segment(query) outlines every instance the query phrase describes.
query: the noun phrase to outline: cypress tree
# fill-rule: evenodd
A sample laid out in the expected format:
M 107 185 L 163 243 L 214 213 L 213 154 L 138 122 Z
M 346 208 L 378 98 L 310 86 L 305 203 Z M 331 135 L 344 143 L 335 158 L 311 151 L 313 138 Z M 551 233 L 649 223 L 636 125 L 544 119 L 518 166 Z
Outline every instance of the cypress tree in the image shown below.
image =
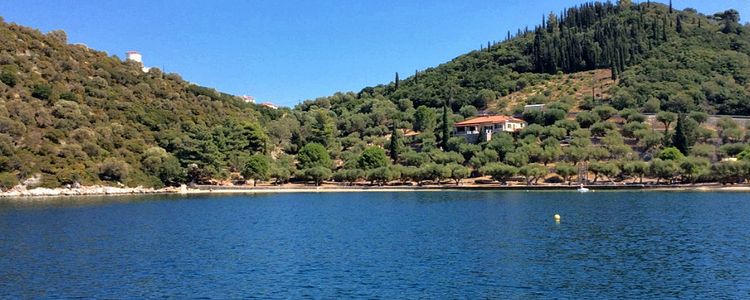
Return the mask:
M 669 13 L 671 14 L 673 13 L 673 9 L 672 2 L 671 0 L 669 2 Z
M 450 133 L 448 125 L 448 111 L 447 113 L 448 105 L 448 101 L 445 101 L 443 108 L 442 121 L 442 129 L 441 146 L 444 150 L 447 146 Z
M 683 31 L 681 19 L 682 18 L 678 15 L 676 19 L 676 29 L 677 33 L 682 33 Z
M 685 130 L 684 118 L 684 114 L 679 114 L 676 125 L 676 130 L 672 142 L 673 146 L 682 152 L 683 154 L 688 155 L 689 148 L 688 141 Z
M 395 75 L 395 87 L 396 91 L 398 89 L 400 85 L 400 81 L 398 72 L 396 72 Z
M 389 148 L 389 155 L 390 157 L 393 161 L 395 164 L 398 160 L 398 157 L 400 145 L 400 134 L 397 128 L 397 123 L 395 119 L 393 122 L 392 128 L 391 137 Z

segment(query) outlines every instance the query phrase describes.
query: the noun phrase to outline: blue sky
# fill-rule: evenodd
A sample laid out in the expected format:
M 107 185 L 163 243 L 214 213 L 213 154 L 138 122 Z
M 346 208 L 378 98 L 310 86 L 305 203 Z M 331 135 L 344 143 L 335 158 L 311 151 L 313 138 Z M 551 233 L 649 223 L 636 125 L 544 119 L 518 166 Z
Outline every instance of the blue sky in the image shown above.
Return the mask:
M 507 31 L 538 24 L 543 14 L 559 11 L 582 1 L 556 0 L 523 1 L 519 0 L 409 1 L 402 0 L 354 1 L 350 0 L 296 1 L 196 1 L 166 0 L 162 1 L 4 0 L 0 2 L 0 14 L 5 20 L 40 29 L 44 32 L 56 29 L 66 30 L 70 43 L 84 43 L 90 47 L 123 57 L 126 50 L 139 50 L 143 55 L 145 64 L 181 74 L 187 80 L 236 95 L 251 95 L 260 100 L 291 106 L 302 100 L 329 95 L 337 91 L 358 91 L 363 87 L 391 81 L 396 71 L 404 78 L 416 70 L 438 65 L 489 41 L 502 39 Z M 730 8 L 740 10 L 743 24 L 750 18 L 750 0 L 673 0 L 675 8 L 693 7 L 704 13 L 712 13 Z

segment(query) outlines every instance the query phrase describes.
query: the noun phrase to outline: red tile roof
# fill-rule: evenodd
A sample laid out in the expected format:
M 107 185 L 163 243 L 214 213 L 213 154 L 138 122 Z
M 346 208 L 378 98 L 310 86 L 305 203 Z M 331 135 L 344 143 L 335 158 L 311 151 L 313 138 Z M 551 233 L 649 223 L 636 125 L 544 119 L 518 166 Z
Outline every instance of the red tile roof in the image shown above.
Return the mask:
M 475 125 L 491 123 L 493 124 L 502 123 L 508 121 L 520 123 L 525 122 L 520 119 L 508 116 L 498 115 L 493 116 L 482 116 L 469 119 L 453 124 L 456 126 L 460 126 Z

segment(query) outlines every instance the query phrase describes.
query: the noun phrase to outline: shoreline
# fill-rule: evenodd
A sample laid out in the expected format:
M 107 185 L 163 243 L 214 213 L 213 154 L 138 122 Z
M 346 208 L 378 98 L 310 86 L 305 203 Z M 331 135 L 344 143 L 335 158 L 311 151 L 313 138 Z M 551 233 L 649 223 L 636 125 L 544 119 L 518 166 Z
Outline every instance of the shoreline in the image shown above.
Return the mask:
M 162 195 L 201 195 L 218 194 L 222 195 L 241 194 L 303 193 L 391 192 L 424 192 L 457 191 L 557 191 L 576 192 L 578 186 L 572 185 L 515 185 L 503 186 L 495 184 L 479 185 L 475 184 L 459 185 L 394 186 L 367 186 L 357 185 L 351 186 L 331 185 L 315 186 L 296 184 L 289 184 L 280 186 L 218 186 L 202 185 L 189 188 L 185 186 L 179 187 L 170 187 L 159 189 L 137 187 L 135 188 L 124 188 L 101 186 L 95 186 L 75 188 L 58 188 L 54 189 L 44 188 L 13 190 L 0 193 L 0 199 L 58 198 L 97 196 Z M 723 185 L 719 184 L 700 184 L 696 185 L 586 185 L 592 192 L 603 191 L 662 191 L 685 192 L 750 192 L 750 184 Z

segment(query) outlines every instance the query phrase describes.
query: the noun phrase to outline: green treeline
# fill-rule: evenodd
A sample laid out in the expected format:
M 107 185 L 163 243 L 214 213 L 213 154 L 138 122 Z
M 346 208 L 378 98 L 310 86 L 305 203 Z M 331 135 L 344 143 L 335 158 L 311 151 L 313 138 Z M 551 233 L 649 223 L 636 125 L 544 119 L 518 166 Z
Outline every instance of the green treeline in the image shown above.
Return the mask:
M 142 73 L 140 65 L 79 45 L 69 45 L 64 31 L 46 33 L 0 21 L 0 188 L 6 189 L 40 173 L 42 187 L 99 183 L 156 186 L 227 181 L 323 183 L 327 179 L 347 183 L 362 181 L 383 185 L 390 182 L 459 183 L 467 177 L 488 176 L 500 182 L 517 181 L 528 183 L 576 181 L 580 168 L 588 170 L 592 181 L 639 181 L 648 176 L 663 182 L 744 181 L 750 174 L 747 126 L 727 118 L 709 121 L 708 114 L 750 115 L 750 26 L 740 24 L 739 14 L 734 9 L 707 16 L 690 9 L 679 11 L 658 3 L 588 3 L 543 17 L 543 23 L 531 30 L 525 29 L 436 67 L 418 71 L 406 79 L 397 74 L 391 83 L 306 101 L 293 109 L 283 108 L 275 110 L 243 102 L 239 98 L 184 81 L 176 74 L 163 74 L 158 68 Z M 453 124 L 482 112 L 520 115 L 531 124 L 518 134 L 495 134 L 488 143 L 473 144 L 452 135 Z M 547 86 L 545 91 L 529 92 L 529 88 L 551 82 L 566 73 L 591 71 L 609 68 L 616 83 L 605 91 L 584 95 L 576 92 L 577 86 Z M 523 104 L 547 103 L 545 111 L 523 113 Z M 510 102 L 507 96 L 517 92 L 528 96 L 520 103 Z M 551 89 L 568 91 L 560 96 Z

